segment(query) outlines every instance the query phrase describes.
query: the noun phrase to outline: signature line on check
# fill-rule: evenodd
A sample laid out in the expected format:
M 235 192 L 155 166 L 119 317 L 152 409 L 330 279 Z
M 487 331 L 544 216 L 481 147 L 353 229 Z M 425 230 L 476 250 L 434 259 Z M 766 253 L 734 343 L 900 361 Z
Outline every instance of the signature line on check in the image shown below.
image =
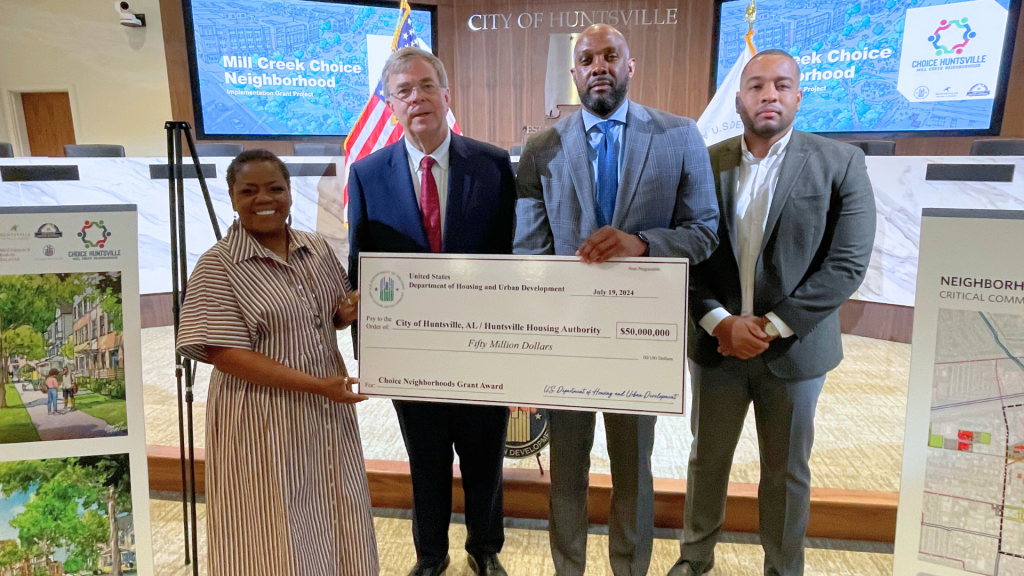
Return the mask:
M 587 402 L 630 402 L 644 404 L 663 404 L 675 401 L 672 399 L 666 399 L 661 401 L 655 400 L 618 399 L 591 398 L 587 398 Z M 542 397 L 563 399 L 568 398 L 574 398 L 578 396 L 547 394 L 543 394 Z

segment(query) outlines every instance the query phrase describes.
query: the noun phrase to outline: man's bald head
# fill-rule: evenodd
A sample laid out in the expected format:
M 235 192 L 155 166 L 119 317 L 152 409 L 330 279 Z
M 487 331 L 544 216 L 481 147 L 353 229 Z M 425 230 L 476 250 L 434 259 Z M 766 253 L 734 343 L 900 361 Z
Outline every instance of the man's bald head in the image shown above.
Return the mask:
M 615 28 L 606 24 L 595 24 L 583 30 L 576 42 L 573 58 L 574 65 L 571 71 L 581 102 L 586 109 L 599 117 L 606 118 L 620 106 L 625 99 L 628 91 L 629 81 L 635 70 L 635 61 L 630 58 L 628 45 L 623 35 Z
M 621 32 L 612 26 L 604 23 L 598 23 L 587 27 L 578 37 L 574 49 L 574 60 L 582 45 L 588 45 L 592 43 L 596 40 L 605 40 L 617 44 L 625 58 L 629 59 L 629 49 L 627 41 Z
M 767 58 L 778 61 L 778 63 L 783 63 L 787 62 L 792 65 L 792 70 L 795 74 L 796 81 L 799 83 L 800 74 L 799 65 L 793 56 L 787 52 L 777 49 L 769 49 L 757 53 L 744 67 L 741 73 L 741 83 L 746 79 L 752 67 L 759 67 L 757 63 L 760 59 Z M 774 68 L 778 66 L 771 66 Z

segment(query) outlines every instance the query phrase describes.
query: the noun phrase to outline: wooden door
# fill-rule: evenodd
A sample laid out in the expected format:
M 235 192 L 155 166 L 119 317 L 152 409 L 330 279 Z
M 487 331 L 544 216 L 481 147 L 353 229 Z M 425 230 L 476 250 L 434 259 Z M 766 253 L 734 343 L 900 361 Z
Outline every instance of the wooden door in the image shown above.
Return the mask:
M 22 103 L 31 153 L 32 156 L 64 157 L 64 144 L 75 144 L 76 142 L 69 96 L 67 92 L 51 92 L 29 93 L 21 93 Z

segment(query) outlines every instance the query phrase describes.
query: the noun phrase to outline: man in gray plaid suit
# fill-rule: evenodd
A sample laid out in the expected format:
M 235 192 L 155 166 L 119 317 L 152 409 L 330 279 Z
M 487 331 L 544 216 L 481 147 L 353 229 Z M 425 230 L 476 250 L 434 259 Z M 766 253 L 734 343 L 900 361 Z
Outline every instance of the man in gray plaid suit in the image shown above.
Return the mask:
M 575 47 L 572 74 L 584 109 L 530 139 L 523 150 L 517 180 L 517 224 L 513 253 L 576 255 L 585 263 L 600 263 L 615 257 L 686 257 L 694 264 L 704 260 L 717 248 L 718 206 L 707 150 L 693 121 L 630 102 L 626 96 L 635 65 L 623 35 L 609 25 L 597 24 L 583 31 Z M 656 417 L 605 413 L 604 417 L 613 482 L 609 529 L 609 556 L 615 576 L 641 576 L 647 573 L 652 549 L 653 515 L 653 481 L 650 467 Z M 583 576 L 585 568 L 588 521 L 587 502 L 590 457 L 596 420 L 594 412 L 551 411 L 551 477 L 550 538 L 556 575 Z

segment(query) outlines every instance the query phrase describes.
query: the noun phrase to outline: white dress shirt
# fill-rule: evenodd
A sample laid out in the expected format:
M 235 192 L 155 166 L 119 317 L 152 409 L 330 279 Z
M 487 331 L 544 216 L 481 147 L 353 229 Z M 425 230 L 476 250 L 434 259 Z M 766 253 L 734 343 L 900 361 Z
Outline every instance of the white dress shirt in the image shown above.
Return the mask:
M 429 156 L 433 157 L 435 161 L 431 171 L 437 186 L 440 211 L 440 224 L 443 239 L 444 235 L 448 189 L 448 179 L 450 155 L 451 130 L 443 142 Z M 407 138 L 403 138 L 408 153 L 409 165 L 414 186 L 416 200 L 422 211 L 421 198 L 421 185 L 422 171 L 420 167 L 422 159 L 427 155 L 413 146 Z
M 767 219 L 787 147 L 792 135 L 792 129 L 771 147 L 764 158 L 756 158 L 748 150 L 745 137 L 741 137 L 741 161 L 739 179 L 735 196 L 735 204 L 732 208 L 734 225 L 730 232 L 730 239 L 736 249 L 741 287 L 741 316 L 753 316 L 756 265 L 759 258 Z M 719 307 L 707 313 L 698 323 L 711 335 L 720 322 L 731 314 L 725 308 Z M 779 331 L 782 338 L 790 337 L 795 333 L 772 311 L 765 315 Z

